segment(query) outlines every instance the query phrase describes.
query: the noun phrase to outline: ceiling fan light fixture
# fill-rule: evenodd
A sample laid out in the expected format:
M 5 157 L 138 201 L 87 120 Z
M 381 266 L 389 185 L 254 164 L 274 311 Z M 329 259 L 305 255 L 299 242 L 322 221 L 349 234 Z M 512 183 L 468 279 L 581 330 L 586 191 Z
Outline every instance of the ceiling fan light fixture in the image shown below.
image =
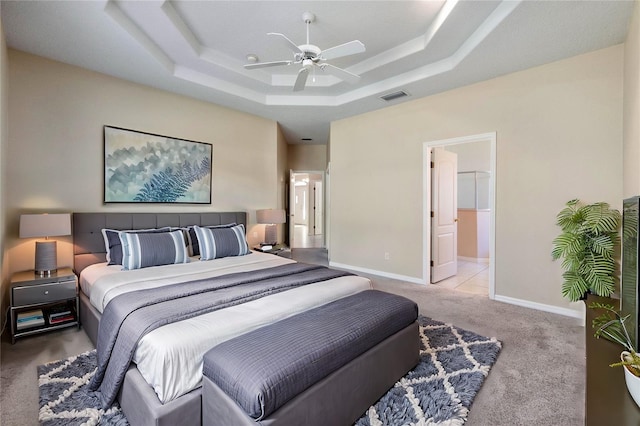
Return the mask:
M 314 70 L 312 80 L 315 83 L 315 67 L 319 67 L 332 75 L 350 83 L 355 84 L 360 80 L 360 76 L 327 63 L 325 61 L 338 58 L 365 52 L 365 47 L 363 43 L 358 40 L 355 40 L 335 46 L 323 50 L 317 46 L 310 43 L 309 38 L 309 24 L 315 21 L 315 15 L 310 12 L 305 12 L 302 17 L 306 25 L 306 44 L 297 45 L 283 34 L 272 32 L 267 33 L 268 36 L 277 36 L 280 43 L 292 51 L 293 55 L 293 60 L 282 60 L 266 62 L 257 62 L 257 55 L 251 54 L 252 58 L 247 55 L 247 59 L 249 63 L 244 65 L 244 69 L 253 69 L 298 64 L 302 66 L 299 70 L 293 88 L 294 92 L 304 90 L 310 69 Z M 255 63 L 253 57 L 256 57 Z

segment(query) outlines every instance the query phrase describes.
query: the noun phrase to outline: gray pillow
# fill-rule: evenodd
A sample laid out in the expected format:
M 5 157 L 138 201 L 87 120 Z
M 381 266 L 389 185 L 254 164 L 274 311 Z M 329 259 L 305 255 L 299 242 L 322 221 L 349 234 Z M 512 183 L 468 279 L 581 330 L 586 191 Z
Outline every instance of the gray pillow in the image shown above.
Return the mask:
M 106 229 L 102 229 L 102 233 L 104 238 L 106 251 L 106 258 L 109 265 L 122 265 L 123 256 L 121 242 L 119 235 L 120 230 Z M 134 230 L 127 230 L 124 232 L 141 233 L 154 233 L 171 232 L 171 227 L 164 227 L 162 228 Z
M 199 243 L 193 226 L 188 226 L 190 227 L 185 228 L 185 233 L 190 256 L 199 256 L 200 254 Z M 237 225 L 236 223 L 228 223 L 230 224 L 216 225 L 206 226 L 202 226 L 202 228 L 216 229 L 217 228 L 230 228 Z

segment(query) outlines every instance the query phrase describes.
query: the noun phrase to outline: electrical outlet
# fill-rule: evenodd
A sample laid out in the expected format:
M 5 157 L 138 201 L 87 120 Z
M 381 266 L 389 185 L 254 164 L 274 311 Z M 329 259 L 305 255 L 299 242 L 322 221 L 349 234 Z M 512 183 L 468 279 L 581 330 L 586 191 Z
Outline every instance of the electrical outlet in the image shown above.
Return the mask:
M 384 260 L 390 260 L 390 256 L 389 252 L 385 252 L 384 255 Z

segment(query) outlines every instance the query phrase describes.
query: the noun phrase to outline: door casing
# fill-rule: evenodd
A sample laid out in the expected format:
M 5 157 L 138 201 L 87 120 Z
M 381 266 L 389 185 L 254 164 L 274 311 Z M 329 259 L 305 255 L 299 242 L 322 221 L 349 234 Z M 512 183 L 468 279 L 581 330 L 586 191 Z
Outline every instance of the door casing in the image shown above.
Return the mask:
M 320 197 L 322 201 L 321 205 L 322 207 L 322 225 L 321 229 L 325 231 L 327 227 L 327 208 L 326 203 L 328 186 L 326 185 L 327 175 L 325 171 L 311 170 L 294 170 L 290 169 L 289 174 L 289 209 L 287 213 L 288 215 L 289 231 L 289 244 L 291 248 L 295 245 L 294 238 L 295 215 L 291 215 L 294 213 L 295 201 L 295 175 L 300 174 L 317 175 L 321 175 L 321 187 L 323 191 Z M 322 243 L 323 247 L 327 248 L 327 232 L 322 232 Z M 312 195 L 312 191 L 310 191 L 311 185 L 308 185 L 307 189 L 307 202 Z M 310 215 L 311 211 L 306 212 Z
M 451 145 L 476 142 L 489 142 L 490 146 L 490 168 L 491 176 L 489 200 L 490 211 L 490 225 L 489 248 L 490 253 L 489 266 L 489 299 L 495 299 L 495 224 L 496 204 L 495 194 L 496 190 L 497 170 L 496 153 L 497 137 L 496 132 L 485 133 L 473 135 L 440 140 L 436 140 L 423 143 L 423 257 L 423 276 L 422 281 L 425 285 L 430 283 L 430 274 L 431 244 L 430 240 L 431 234 L 431 172 L 430 168 L 431 156 L 431 148 L 439 146 Z

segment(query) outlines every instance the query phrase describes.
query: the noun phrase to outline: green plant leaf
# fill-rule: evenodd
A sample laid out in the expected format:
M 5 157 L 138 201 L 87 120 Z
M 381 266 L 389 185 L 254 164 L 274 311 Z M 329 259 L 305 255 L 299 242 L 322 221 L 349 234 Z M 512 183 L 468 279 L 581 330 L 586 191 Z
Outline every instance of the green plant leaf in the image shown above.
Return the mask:
M 602 202 L 586 206 L 585 206 L 585 226 L 592 232 L 597 234 L 614 231 L 618 229 L 621 217 L 620 213 L 616 210 L 609 209 L 609 204 Z
M 591 245 L 590 247 L 592 251 L 604 257 L 609 259 L 613 258 L 614 252 L 614 243 L 611 238 L 608 234 L 603 234 L 593 238 L 591 241 Z
M 588 291 L 589 287 L 586 281 L 583 277 L 577 274 L 568 271 L 563 274 L 563 276 L 565 279 L 562 286 L 562 295 L 568 298 L 572 301 L 577 301 L 581 299 L 587 291 Z
M 619 243 L 618 231 L 620 226 L 621 218 L 620 212 L 611 208 L 607 203 L 601 202 L 588 205 L 584 205 L 577 199 L 569 201 L 556 217 L 558 226 L 563 230 L 553 241 L 551 254 L 553 260 L 562 259 L 563 277 L 562 294 L 571 300 L 576 301 L 583 297 L 586 292 L 590 291 L 597 295 L 608 296 L 615 290 L 617 261 L 616 260 L 616 247 Z

